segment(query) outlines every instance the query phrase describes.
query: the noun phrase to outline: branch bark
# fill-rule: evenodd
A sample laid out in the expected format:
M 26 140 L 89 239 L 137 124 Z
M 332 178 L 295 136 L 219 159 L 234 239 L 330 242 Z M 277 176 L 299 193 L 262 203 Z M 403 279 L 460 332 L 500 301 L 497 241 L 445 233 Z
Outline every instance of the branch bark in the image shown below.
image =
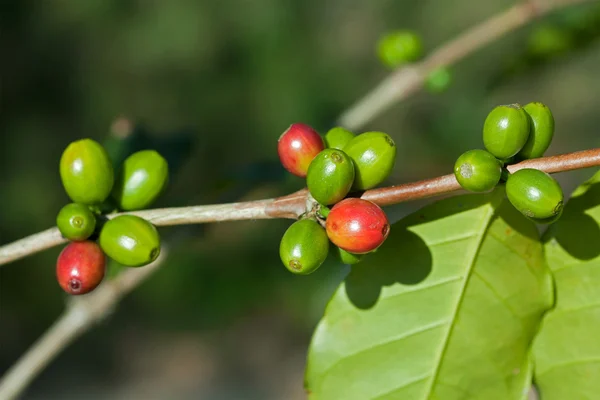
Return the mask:
M 146 210 L 128 213 L 143 217 L 157 226 L 164 226 L 207 223 L 225 221 L 283 218 L 296 219 L 307 210 L 308 191 L 305 189 L 279 198 L 236 203 Z M 454 192 L 462 189 L 452 173 L 431 179 L 369 190 L 361 194 L 361 198 L 372 201 L 381 206 L 386 206 Z M 591 167 L 600 166 L 600 148 L 529 160 L 509 166 L 509 171 L 513 172 L 522 168 L 535 168 L 549 173 L 553 173 Z M 0 266 L 65 242 L 56 228 L 52 228 L 0 247 Z M 110 218 L 120 214 L 112 214 Z
M 0 382 L 0 399 L 12 399 L 17 397 L 42 370 L 65 348 L 108 315 L 123 297 L 144 281 L 164 263 L 167 255 L 167 250 L 164 245 L 159 258 L 143 268 L 132 268 L 113 279 L 104 283 L 88 295 L 71 298 L 64 312 L 45 333 L 5 374 Z
M 373 89 L 341 115 L 339 119 L 339 124 L 351 130 L 359 129 L 395 103 L 408 97 L 420 89 L 428 74 L 438 68 L 452 65 L 504 35 L 513 31 L 529 22 L 554 10 L 571 5 L 582 3 L 591 0 L 530 0 L 523 1 L 477 25 L 435 50 L 425 59 L 421 63 L 412 64 L 397 70 L 384 79 Z

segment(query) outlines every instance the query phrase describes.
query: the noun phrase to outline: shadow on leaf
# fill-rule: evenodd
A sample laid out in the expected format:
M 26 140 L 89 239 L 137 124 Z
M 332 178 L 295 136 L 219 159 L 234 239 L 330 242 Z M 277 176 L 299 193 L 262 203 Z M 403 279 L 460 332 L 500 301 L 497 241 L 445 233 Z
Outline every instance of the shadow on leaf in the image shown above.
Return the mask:
M 348 297 L 353 304 L 359 308 L 364 309 L 371 308 L 376 304 L 383 286 L 388 286 L 398 283 L 409 285 L 417 284 L 424 280 L 430 273 L 432 269 L 432 256 L 425 242 L 418 235 L 401 226 L 399 229 L 393 229 L 383 248 L 374 253 L 369 255 L 368 263 L 358 264 L 352 268 L 345 285 Z M 401 253 L 403 257 L 393 257 Z
M 427 206 L 405 218 L 392 226 L 390 235 L 382 247 L 374 253 L 366 256 L 365 260 L 354 266 L 345 281 L 346 294 L 353 305 L 361 309 L 368 309 L 375 306 L 380 297 L 382 288 L 396 284 L 413 285 L 421 283 L 431 274 L 433 267 L 432 254 L 426 242 L 416 233 L 411 228 L 475 209 L 491 201 L 502 201 L 504 194 L 503 189 L 484 195 L 462 195 L 442 200 Z M 535 234 L 533 229 L 531 234 Z
M 585 212 L 589 209 L 596 207 L 600 204 L 600 182 L 589 186 L 588 190 L 584 194 L 569 200 L 566 206 L 562 216 L 549 230 L 545 238 L 545 242 L 553 238 L 572 256 L 581 260 L 590 260 L 600 256 L 600 246 L 596 245 L 600 242 L 600 227 L 597 221 Z

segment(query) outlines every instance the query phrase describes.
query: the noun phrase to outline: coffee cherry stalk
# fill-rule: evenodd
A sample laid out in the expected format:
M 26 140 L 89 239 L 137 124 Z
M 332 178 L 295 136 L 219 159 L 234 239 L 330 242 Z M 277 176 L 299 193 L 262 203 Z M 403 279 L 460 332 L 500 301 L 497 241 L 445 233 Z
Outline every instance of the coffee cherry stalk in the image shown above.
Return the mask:
M 73 296 L 88 293 L 99 285 L 105 276 L 106 256 L 125 266 L 136 267 L 147 265 L 156 259 L 160 253 L 160 237 L 155 227 L 145 219 L 130 215 L 121 215 L 109 220 L 100 210 L 113 210 L 128 211 L 139 210 L 150 206 L 164 190 L 168 182 L 168 166 L 166 161 L 157 151 L 145 150 L 134 153 L 123 162 L 116 179 L 109 156 L 103 146 L 91 139 L 82 139 L 68 145 L 60 160 L 60 175 L 65 191 L 73 202 L 63 207 L 57 215 L 57 226 L 62 236 L 71 241 L 59 255 L 56 267 L 57 280 L 62 289 Z
M 454 171 L 457 180 L 463 189 L 474 192 L 486 192 L 493 189 L 504 179 L 506 186 L 506 194 L 510 203 L 528 219 L 539 224 L 551 224 L 561 217 L 564 198 L 563 192 L 557 181 L 547 173 L 533 168 L 521 169 L 512 174 L 505 168 L 513 162 L 542 157 L 549 146 L 554 135 L 554 118 L 549 108 L 542 103 L 533 102 L 522 107 L 518 104 L 496 106 L 488 115 L 483 125 L 483 139 L 485 150 L 470 150 L 461 155 L 456 161 Z

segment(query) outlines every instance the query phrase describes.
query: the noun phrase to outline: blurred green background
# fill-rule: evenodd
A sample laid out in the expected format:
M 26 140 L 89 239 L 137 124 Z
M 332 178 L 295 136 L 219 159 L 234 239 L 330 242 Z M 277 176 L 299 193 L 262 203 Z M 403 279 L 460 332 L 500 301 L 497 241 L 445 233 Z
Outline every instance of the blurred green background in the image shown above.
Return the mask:
M 304 0 L 210 1 L 188 0 L 65 0 L 25 1 L 13 0 L 0 3 L 0 244 L 9 242 L 52 226 L 59 208 L 67 202 L 58 174 L 58 159 L 68 142 L 83 137 L 105 140 L 115 119 L 123 115 L 143 125 L 154 141 L 181 151 L 177 174 L 156 207 L 194 205 L 277 196 L 302 187 L 302 180 L 287 175 L 277 163 L 276 140 L 291 122 L 309 123 L 322 132 L 335 124 L 336 117 L 389 73 L 374 56 L 377 37 L 390 29 L 414 29 L 421 33 L 428 51 L 472 25 L 512 5 L 512 1 L 382 0 Z M 331 259 L 312 276 L 294 277 L 279 263 L 278 242 L 290 221 L 254 221 L 162 229 L 173 239 L 167 264 L 122 302 L 111 316 L 65 351 L 32 383 L 24 399 L 303 399 L 303 364 L 310 336 L 330 295 L 348 270 Z M 449 173 L 457 156 L 467 149 L 481 147 L 481 127 L 488 111 L 499 104 L 542 100 L 555 112 L 557 131 L 548 155 L 599 146 L 600 102 L 600 44 L 592 39 L 599 29 L 587 5 L 558 12 L 505 37 L 453 66 L 454 84 L 441 95 L 422 92 L 384 113 L 362 129 L 388 131 L 398 143 L 398 160 L 390 182 L 404 182 Z M 39 337 L 64 308 L 65 297 L 54 279 L 54 265 L 59 247 L 0 268 L 0 375 Z M 594 171 L 580 171 L 557 176 L 567 192 Z M 589 35 L 565 38 L 552 32 L 553 26 L 585 26 Z M 414 203 L 387 209 L 395 220 L 422 204 Z

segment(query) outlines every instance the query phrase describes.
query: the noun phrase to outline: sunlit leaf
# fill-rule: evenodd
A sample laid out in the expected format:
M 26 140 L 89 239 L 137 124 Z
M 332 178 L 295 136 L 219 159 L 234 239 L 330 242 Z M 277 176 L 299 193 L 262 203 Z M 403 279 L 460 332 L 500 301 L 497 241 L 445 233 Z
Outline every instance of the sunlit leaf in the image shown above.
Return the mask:
M 306 387 L 311 399 L 378 400 L 390 399 L 433 400 L 475 399 L 496 400 L 525 399 L 530 386 L 531 366 L 529 358 L 530 344 L 544 312 L 552 303 L 552 285 L 545 264 L 537 229 L 504 200 L 503 189 L 490 195 L 462 196 L 443 200 L 425 208 L 394 225 L 390 236 L 381 249 L 353 267 L 350 274 L 334 295 L 312 339 L 306 374 Z
M 600 397 L 600 306 L 600 171 L 590 180 L 577 189 L 567 204 L 560 220 L 552 226 L 545 237 L 545 250 L 548 264 L 554 275 L 556 287 L 556 306 L 545 317 L 539 334 L 534 343 L 533 352 L 535 363 L 535 380 L 540 390 L 543 400 L 563 400 L 596 399 Z

